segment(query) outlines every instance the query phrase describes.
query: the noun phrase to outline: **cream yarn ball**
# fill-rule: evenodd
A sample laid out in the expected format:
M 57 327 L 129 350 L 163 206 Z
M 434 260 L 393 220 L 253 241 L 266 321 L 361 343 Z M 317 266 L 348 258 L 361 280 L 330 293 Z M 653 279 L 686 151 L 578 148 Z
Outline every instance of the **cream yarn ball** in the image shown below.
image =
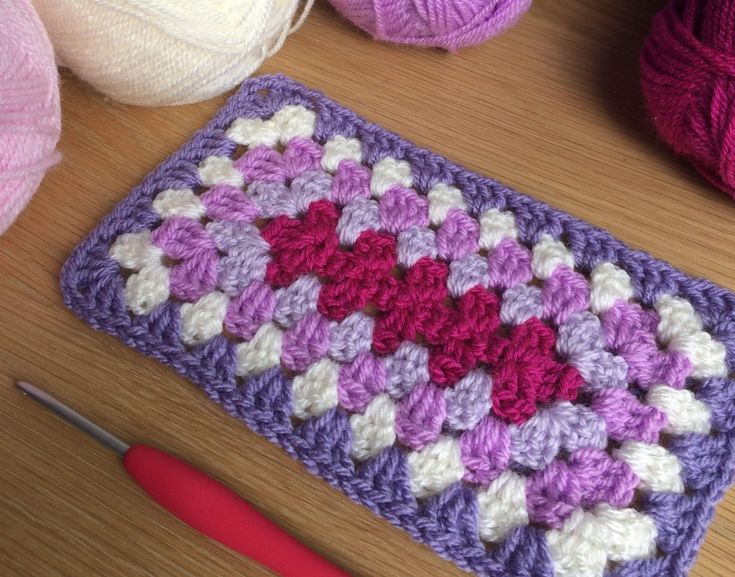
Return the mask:
M 308 0 L 297 23 L 291 26 L 299 7 L 299 0 L 32 0 L 51 38 L 59 64 L 70 69 L 78 76 L 106 95 L 123 103 L 152 106 L 191 103 L 221 94 L 239 83 L 257 69 L 265 58 L 279 49 L 286 37 L 301 24 L 313 2 Z

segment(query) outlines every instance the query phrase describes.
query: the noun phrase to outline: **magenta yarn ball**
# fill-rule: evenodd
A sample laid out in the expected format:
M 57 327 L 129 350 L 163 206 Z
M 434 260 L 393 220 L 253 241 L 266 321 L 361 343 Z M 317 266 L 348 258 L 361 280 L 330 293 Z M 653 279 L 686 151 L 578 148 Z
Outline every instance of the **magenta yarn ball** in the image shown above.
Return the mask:
M 335 9 L 354 24 L 368 33 L 377 40 L 422 46 L 444 48 L 451 51 L 481 43 L 515 24 L 531 5 L 531 0 L 330 0 Z
M 642 89 L 651 118 L 659 135 L 677 153 L 688 159 L 705 178 L 735 199 L 735 76 L 735 1 L 729 0 L 671 0 L 654 18 L 650 32 L 644 43 L 640 56 Z

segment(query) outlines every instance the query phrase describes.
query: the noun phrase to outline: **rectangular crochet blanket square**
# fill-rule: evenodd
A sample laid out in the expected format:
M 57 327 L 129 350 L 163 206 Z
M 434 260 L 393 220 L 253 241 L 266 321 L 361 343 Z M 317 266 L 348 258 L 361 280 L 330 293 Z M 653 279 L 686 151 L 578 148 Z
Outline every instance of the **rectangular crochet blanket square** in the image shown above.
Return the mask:
M 417 147 L 309 89 L 282 76 L 265 76 L 247 81 L 208 125 L 148 176 L 71 255 L 61 277 L 66 302 L 82 319 L 185 375 L 231 413 L 349 496 L 466 570 L 483 577 L 675 577 L 688 572 L 713 512 L 733 476 L 735 427 L 735 295 L 704 280 L 695 279 L 577 219 Z

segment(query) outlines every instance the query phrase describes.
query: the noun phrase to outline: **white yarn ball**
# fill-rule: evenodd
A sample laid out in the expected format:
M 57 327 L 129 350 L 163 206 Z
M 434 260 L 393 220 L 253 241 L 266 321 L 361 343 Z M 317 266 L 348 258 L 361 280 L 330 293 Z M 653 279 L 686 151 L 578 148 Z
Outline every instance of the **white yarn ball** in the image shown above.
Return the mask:
M 250 75 L 266 57 L 279 49 L 288 34 L 301 24 L 314 0 L 308 0 L 299 22 L 292 29 L 291 24 L 300 0 L 32 0 L 51 38 L 59 63 L 106 95 L 123 103 L 142 105 L 169 105 L 196 102 L 225 92 Z

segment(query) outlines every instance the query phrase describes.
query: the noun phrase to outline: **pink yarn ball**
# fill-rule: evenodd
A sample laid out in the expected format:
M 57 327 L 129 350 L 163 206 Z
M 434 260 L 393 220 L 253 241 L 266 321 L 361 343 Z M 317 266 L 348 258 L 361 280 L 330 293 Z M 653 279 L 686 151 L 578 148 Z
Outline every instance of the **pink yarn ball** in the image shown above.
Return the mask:
M 478 44 L 496 35 L 515 24 L 523 13 L 531 6 L 531 0 L 329 0 L 340 13 L 354 24 L 369 33 L 374 39 L 414 45 L 445 48 L 453 52 L 459 48 Z
M 61 122 L 58 78 L 52 45 L 35 11 L 28 0 L 4 0 L 0 5 L 0 97 L 0 235 L 6 230 L 25 206 L 38 187 L 47 169 L 59 159 L 54 149 L 59 139 Z

